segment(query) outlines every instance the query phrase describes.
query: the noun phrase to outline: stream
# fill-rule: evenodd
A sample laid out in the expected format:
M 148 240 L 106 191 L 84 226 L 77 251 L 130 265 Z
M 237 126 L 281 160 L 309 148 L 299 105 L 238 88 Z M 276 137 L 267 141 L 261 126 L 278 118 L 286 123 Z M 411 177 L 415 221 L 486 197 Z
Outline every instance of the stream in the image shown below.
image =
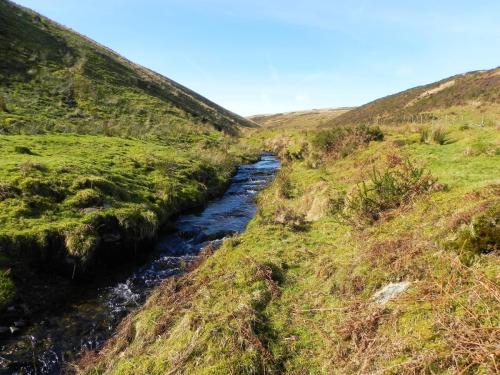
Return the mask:
M 141 306 L 153 288 L 166 278 L 183 273 L 185 265 L 196 258 L 201 249 L 209 245 L 219 247 L 225 237 L 244 231 L 247 224 L 256 214 L 255 195 L 273 179 L 280 165 L 276 157 L 270 154 L 263 154 L 258 162 L 240 166 L 223 196 L 210 202 L 204 209 L 197 213 L 182 215 L 176 219 L 174 231 L 160 236 L 147 262 L 118 276 L 95 288 L 83 287 L 79 296 L 61 311 L 40 316 L 34 322 L 7 341 L 0 342 L 0 374 L 60 374 L 66 363 L 73 361 L 82 350 L 95 349 L 111 336 L 119 322 L 128 314 Z

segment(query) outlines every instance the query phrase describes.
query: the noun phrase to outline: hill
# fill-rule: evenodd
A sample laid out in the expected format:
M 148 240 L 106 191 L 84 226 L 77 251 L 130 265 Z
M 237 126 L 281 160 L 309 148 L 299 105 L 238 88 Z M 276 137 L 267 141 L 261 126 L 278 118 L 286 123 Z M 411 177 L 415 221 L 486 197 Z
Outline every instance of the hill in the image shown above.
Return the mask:
M 18 318 L 7 312 L 25 305 L 33 315 L 67 296 L 70 279 L 84 277 L 106 264 L 119 263 L 149 250 L 149 244 L 163 225 L 179 212 L 199 206 L 222 191 L 239 163 L 246 158 L 255 158 L 258 153 L 237 146 L 239 129 L 256 125 L 169 79 L 129 61 L 106 48 L 32 11 L 5 0 L 0 0 L 0 327 L 10 326 Z
M 98 134 L 138 136 L 161 136 L 195 127 L 209 127 L 235 133 L 238 126 L 256 126 L 252 122 L 225 109 L 181 85 L 157 73 L 133 63 L 109 49 L 34 12 L 16 5 L 8 0 L 0 0 L 0 132 L 7 134 L 23 132 L 36 133 L 47 131 L 73 132 Z
M 500 114 L 499 106 L 500 100 L 500 68 L 467 73 L 453 76 L 434 83 L 417 87 L 379 99 L 356 108 L 330 121 L 327 125 L 371 124 L 419 123 L 448 116 L 450 120 L 458 116 L 466 116 L 471 113 L 484 114 L 491 120 Z M 478 116 L 480 121 L 482 116 Z
M 302 111 L 296 111 L 284 113 L 257 115 L 247 117 L 252 121 L 266 128 L 295 128 L 295 129 L 311 127 L 318 127 L 343 114 L 352 109 L 350 108 L 327 108 L 323 109 L 317 109 Z

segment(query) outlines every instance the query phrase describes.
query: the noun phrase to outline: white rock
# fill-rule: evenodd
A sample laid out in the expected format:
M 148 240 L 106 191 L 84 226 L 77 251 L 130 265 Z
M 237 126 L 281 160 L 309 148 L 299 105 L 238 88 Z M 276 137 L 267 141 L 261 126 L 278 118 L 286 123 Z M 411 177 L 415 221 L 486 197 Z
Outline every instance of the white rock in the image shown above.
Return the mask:
M 384 304 L 386 303 L 398 295 L 402 293 L 407 290 L 411 283 L 407 281 L 396 283 L 391 283 L 386 285 L 374 293 L 373 297 L 372 297 L 375 302 L 379 304 Z

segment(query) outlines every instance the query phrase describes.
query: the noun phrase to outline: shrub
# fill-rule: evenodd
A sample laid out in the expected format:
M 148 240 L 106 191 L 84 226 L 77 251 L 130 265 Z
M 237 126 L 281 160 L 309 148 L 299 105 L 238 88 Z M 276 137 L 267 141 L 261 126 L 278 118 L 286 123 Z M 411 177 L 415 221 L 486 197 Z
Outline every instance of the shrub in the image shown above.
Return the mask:
M 327 155 L 331 157 L 344 157 L 350 154 L 359 148 L 367 144 L 371 141 L 379 141 L 383 140 L 383 134 L 379 127 L 370 127 L 362 125 L 364 126 L 350 127 L 338 127 L 327 130 L 319 131 L 313 139 L 313 145 Z
M 365 131 L 368 136 L 370 142 L 371 141 L 383 141 L 384 137 L 384 135 L 382 131 L 379 126 L 372 126 L 370 127 L 366 126 L 362 126 L 361 129 Z
M 468 224 L 464 224 L 454 236 L 446 242 L 444 248 L 456 251 L 459 255 L 462 262 L 467 265 L 471 265 L 479 255 L 493 252 L 499 250 L 500 238 L 500 204 L 497 203 L 484 211 L 472 217 Z
M 372 223 L 380 218 L 383 213 L 409 203 L 416 197 L 438 186 L 434 178 L 422 168 L 415 165 L 411 160 L 408 159 L 395 166 L 387 168 L 384 172 L 380 172 L 374 169 L 368 182 L 364 182 L 357 186 L 350 194 L 346 196 L 344 208 L 341 215 L 346 221 L 356 224 Z

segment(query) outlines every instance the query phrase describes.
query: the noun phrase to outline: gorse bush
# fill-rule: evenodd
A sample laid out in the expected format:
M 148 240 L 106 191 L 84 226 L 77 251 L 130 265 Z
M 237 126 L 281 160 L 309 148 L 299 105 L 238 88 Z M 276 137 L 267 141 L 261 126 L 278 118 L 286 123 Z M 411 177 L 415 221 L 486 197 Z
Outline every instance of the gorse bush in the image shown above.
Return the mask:
M 357 126 L 358 127 L 338 127 L 318 132 L 312 141 L 313 146 L 314 146 L 329 157 L 339 158 L 347 156 L 357 149 L 367 144 L 371 141 L 383 141 L 384 135 L 379 127 Z
M 411 160 L 407 159 L 395 166 L 388 168 L 381 172 L 374 169 L 371 174 L 369 181 L 360 183 L 351 193 L 346 196 L 344 206 L 341 215 L 343 219 L 355 225 L 368 223 L 372 223 L 380 219 L 384 212 L 391 210 L 410 203 L 418 196 L 429 191 L 438 186 L 435 179 L 423 168 L 416 165 Z

